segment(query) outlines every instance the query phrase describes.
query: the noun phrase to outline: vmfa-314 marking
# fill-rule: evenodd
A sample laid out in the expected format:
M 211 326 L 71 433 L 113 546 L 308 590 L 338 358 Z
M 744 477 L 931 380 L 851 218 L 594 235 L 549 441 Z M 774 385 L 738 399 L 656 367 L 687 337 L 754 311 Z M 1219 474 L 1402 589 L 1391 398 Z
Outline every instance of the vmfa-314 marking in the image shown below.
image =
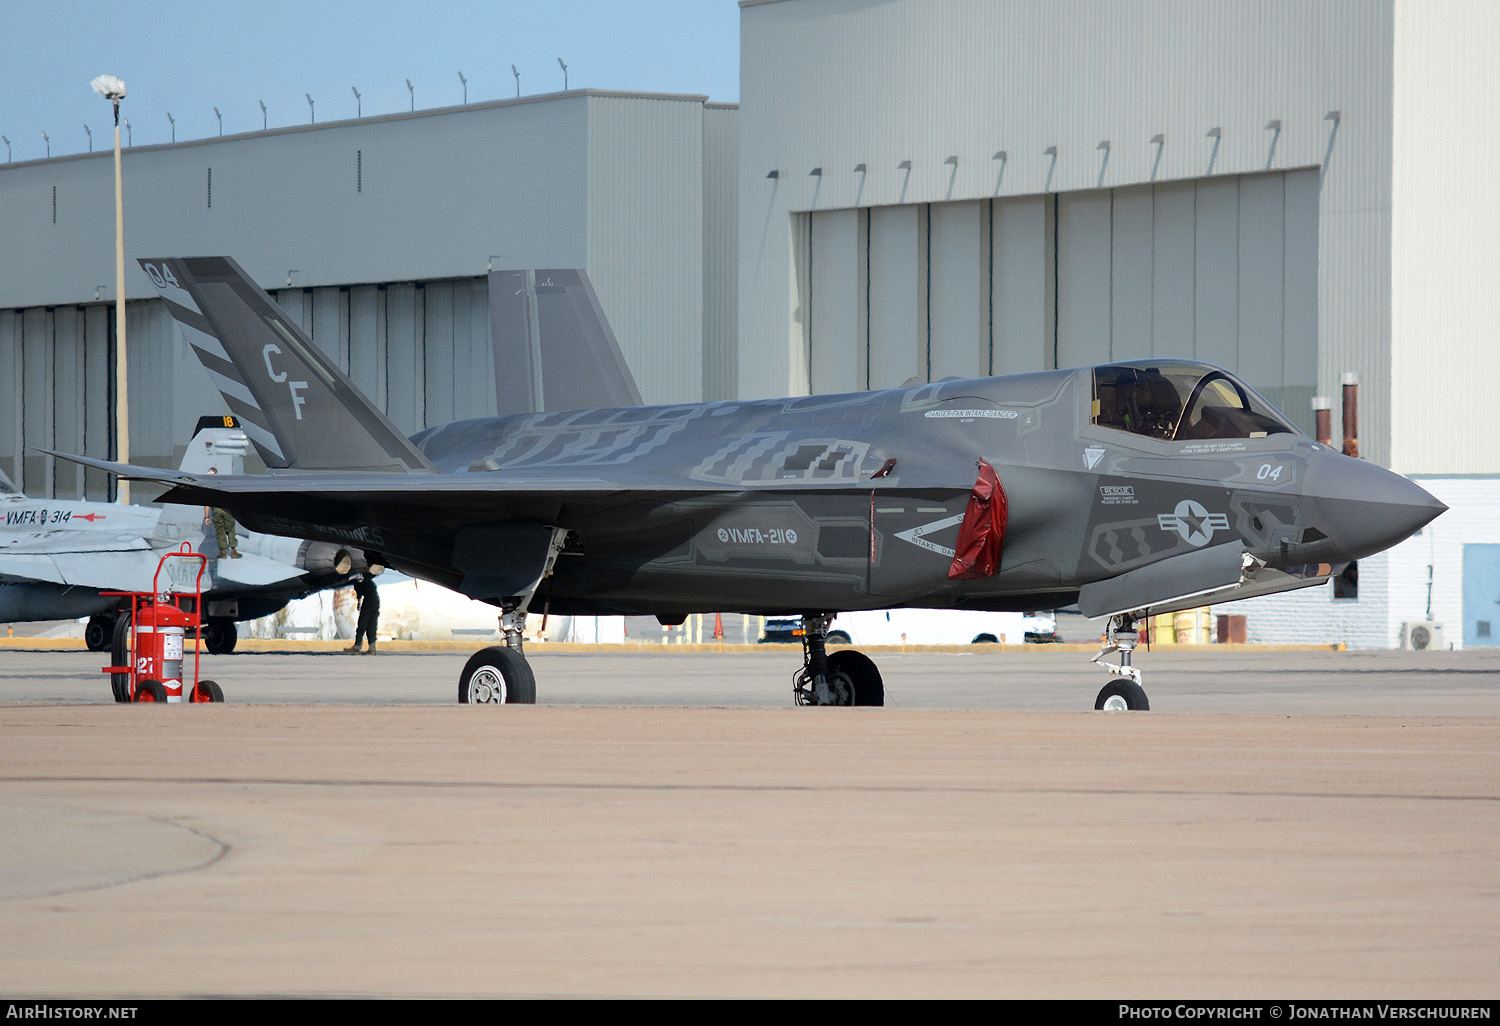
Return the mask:
M 881 391 L 772 400 L 547 412 L 454 422 L 403 437 L 229 258 L 142 260 L 196 352 L 275 474 L 217 479 L 86 462 L 169 485 L 166 501 L 222 504 L 256 529 L 338 541 L 356 531 L 395 568 L 500 606 L 509 644 L 475 655 L 460 681 L 460 701 L 534 701 L 535 684 L 520 647 L 520 615 L 527 609 L 576 614 L 653 614 L 668 623 L 702 610 L 803 615 L 808 634 L 795 697 L 809 704 L 880 704 L 884 688 L 874 664 L 856 651 L 825 652 L 828 621 L 837 611 L 904 606 L 1021 610 L 1078 604 L 1084 614 L 1116 616 L 1110 650 L 1123 653 L 1095 707 L 1147 707 L 1130 656 L 1134 616 L 1318 584 L 1350 561 L 1388 547 L 1426 524 L 1445 508 L 1411 481 L 1312 442 L 1233 375 L 1202 364 L 1148 361 L 998 378 L 954 380 Z

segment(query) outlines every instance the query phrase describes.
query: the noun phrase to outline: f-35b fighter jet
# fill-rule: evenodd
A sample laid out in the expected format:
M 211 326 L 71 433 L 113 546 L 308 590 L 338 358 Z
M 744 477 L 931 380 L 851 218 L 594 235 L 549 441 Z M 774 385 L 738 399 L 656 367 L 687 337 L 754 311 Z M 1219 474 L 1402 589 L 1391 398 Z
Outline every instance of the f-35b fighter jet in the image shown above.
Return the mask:
M 1085 615 L 1114 617 L 1104 654 L 1121 652 L 1095 708 L 1149 708 L 1131 653 L 1140 616 L 1314 585 L 1417 531 L 1446 508 L 1411 481 L 1312 441 L 1234 375 L 1201 363 L 1153 360 L 854 393 L 765 400 L 542 412 L 447 423 L 405 438 L 229 258 L 141 260 L 195 351 L 273 473 L 262 476 L 205 476 L 80 460 L 122 475 L 168 485 L 163 501 L 223 506 L 255 530 L 360 546 L 397 569 L 499 606 L 506 644 L 476 653 L 460 676 L 457 699 L 465 703 L 535 702 L 535 680 L 521 648 L 523 613 L 649 614 L 671 624 L 698 610 L 800 615 L 805 623 L 804 665 L 793 681 L 798 704 L 881 705 L 885 697 L 875 663 L 855 650 L 825 651 L 828 623 L 841 610 L 896 607 L 1019 610 L 1077 605 Z

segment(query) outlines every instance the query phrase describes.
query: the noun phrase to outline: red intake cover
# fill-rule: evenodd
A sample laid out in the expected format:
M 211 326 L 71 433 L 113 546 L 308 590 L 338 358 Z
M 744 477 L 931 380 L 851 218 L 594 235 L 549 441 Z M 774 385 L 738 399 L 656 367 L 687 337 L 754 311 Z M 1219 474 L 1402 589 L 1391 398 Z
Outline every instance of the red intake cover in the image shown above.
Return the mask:
M 970 579 L 992 576 L 998 569 L 1008 515 L 1008 505 L 1005 493 L 992 466 L 983 460 L 979 460 L 979 475 L 972 489 L 958 537 L 955 556 L 948 574 L 950 579 Z

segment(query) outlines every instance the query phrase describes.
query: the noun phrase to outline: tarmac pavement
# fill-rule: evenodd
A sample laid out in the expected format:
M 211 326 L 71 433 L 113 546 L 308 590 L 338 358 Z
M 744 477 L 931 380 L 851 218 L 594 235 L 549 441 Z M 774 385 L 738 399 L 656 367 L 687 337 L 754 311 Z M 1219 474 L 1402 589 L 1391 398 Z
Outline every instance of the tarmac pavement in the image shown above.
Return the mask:
M 368 656 L 238 654 L 204 658 L 229 700 L 219 706 L 123 706 L 110 703 L 98 653 L 0 651 L 0 994 L 7 997 L 300 996 L 616 996 L 1495 999 L 1500 991 L 1500 779 L 1500 656 L 1488 653 L 1158 652 L 1139 655 L 1154 712 L 1103 715 L 1090 709 L 1105 676 L 1079 651 L 880 654 L 890 703 L 885 709 L 794 709 L 789 691 L 797 650 L 738 652 L 533 652 L 541 706 L 491 709 L 453 704 L 463 652 Z

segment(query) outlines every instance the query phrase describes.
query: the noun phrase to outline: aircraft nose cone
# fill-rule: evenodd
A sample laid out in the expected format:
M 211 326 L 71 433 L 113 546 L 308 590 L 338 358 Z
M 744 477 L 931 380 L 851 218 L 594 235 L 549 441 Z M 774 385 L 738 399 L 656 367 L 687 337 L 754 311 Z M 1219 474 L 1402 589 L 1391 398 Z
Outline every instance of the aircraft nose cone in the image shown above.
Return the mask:
M 1405 477 L 1364 461 L 1328 451 L 1314 464 L 1308 486 L 1314 505 L 1345 558 L 1358 559 L 1391 547 L 1418 531 L 1448 508 L 1424 489 Z

